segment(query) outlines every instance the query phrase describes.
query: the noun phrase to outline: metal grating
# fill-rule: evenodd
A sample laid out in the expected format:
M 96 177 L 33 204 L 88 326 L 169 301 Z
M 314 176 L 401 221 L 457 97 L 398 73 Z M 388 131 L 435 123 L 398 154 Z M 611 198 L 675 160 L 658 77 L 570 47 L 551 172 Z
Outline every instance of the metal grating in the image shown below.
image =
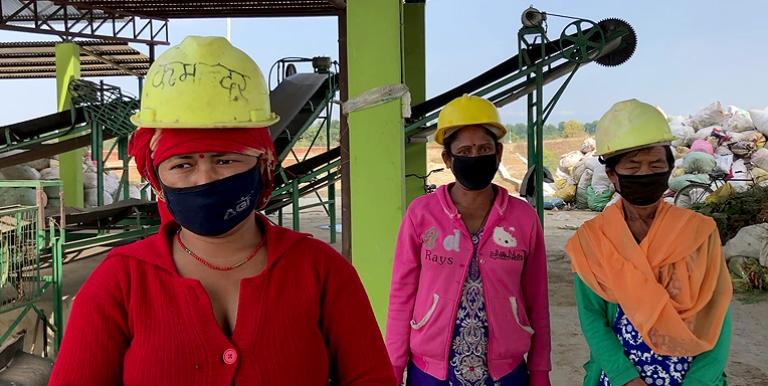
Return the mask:
M 144 76 L 149 68 L 150 62 L 147 56 L 129 46 L 127 43 L 102 41 L 76 41 L 81 48 L 81 77 L 130 76 Z M 55 60 L 55 41 L 40 42 L 0 43 L 0 79 L 55 78 L 56 65 Z
M 40 263 L 38 229 L 38 208 L 34 206 L 16 206 L 12 207 L 0 208 L 0 312 L 36 300 L 41 295 L 42 285 L 42 277 L 40 273 Z M 2 192 L 5 194 L 25 191 L 34 193 L 34 189 L 24 188 L 7 188 Z
M 33 22 L 35 19 L 35 12 L 31 7 L 23 8 L 23 2 L 16 0 L 0 0 L 0 12 L 3 18 L 8 18 L 12 16 L 14 21 L 22 21 Z M 67 5 L 62 11 L 59 6 L 50 1 L 37 1 L 37 13 L 40 15 L 50 16 L 51 20 L 63 20 L 65 16 L 74 20 L 82 14 L 75 8 Z M 102 12 L 94 12 L 94 17 L 99 18 L 106 18 L 107 16 Z

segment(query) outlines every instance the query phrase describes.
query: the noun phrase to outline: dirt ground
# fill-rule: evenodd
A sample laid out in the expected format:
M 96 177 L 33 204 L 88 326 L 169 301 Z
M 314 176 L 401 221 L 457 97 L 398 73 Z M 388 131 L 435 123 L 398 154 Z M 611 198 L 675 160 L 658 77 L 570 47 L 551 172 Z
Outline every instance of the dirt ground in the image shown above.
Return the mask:
M 545 232 L 548 256 L 553 351 L 552 355 L 553 369 L 551 374 L 553 386 L 565 386 L 580 385 L 583 374 L 582 364 L 588 359 L 588 350 L 581 333 L 578 321 L 572 284 L 572 276 L 568 260 L 563 251 L 563 246 L 580 224 L 595 215 L 590 212 L 571 211 L 547 212 L 545 219 Z M 733 320 L 733 333 L 730 360 L 727 370 L 729 385 L 740 386 L 768 385 L 768 295 L 745 302 L 743 297 L 737 297 L 732 304 Z M 104 257 L 95 250 L 96 256 L 65 265 L 64 277 L 65 313 L 66 318 L 72 298 L 92 270 Z M 301 213 L 301 230 L 310 233 L 327 242 L 330 236 L 327 217 L 321 207 Z M 29 316 L 20 326 L 34 332 L 34 319 Z M 9 326 L 11 314 L 0 316 L 0 327 Z M 341 246 L 341 234 L 337 232 L 338 240 L 334 245 L 338 250 Z M 38 336 L 34 351 L 40 351 L 40 340 Z M 41 306 L 50 311 L 50 302 L 46 301 Z M 290 212 L 285 212 L 285 219 L 288 226 L 290 219 Z M 27 349 L 31 349 L 32 339 L 28 339 Z

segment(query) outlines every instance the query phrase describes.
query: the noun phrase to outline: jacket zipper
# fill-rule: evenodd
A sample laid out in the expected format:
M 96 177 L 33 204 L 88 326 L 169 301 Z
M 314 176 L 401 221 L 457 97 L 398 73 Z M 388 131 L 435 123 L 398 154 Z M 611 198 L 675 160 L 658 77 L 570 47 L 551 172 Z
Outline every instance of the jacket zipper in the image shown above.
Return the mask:
M 451 316 L 452 314 L 450 329 L 451 333 L 446 337 L 444 352 L 444 356 L 446 363 L 445 375 L 447 376 L 448 363 L 450 352 L 450 347 L 456 323 L 455 316 L 456 318 L 458 306 L 461 301 L 461 295 L 463 291 L 464 283 L 462 280 L 459 285 L 455 300 L 452 307 Z M 462 276 L 463 280 L 465 281 L 468 274 L 472 256 L 471 255 L 469 261 L 465 265 Z M 462 234 L 469 234 L 468 230 L 462 220 L 460 229 L 463 230 Z M 472 242 L 471 235 L 469 238 L 470 243 Z M 455 219 L 454 219 L 455 222 L 460 222 Z M 473 246 L 473 254 L 474 250 L 474 243 Z
M 484 264 L 481 264 L 479 255 L 477 256 L 478 260 L 478 268 L 480 272 L 481 283 L 483 290 L 483 300 L 486 311 L 486 317 L 488 324 L 488 336 L 486 358 L 486 364 L 488 371 L 489 377 L 491 372 L 490 367 L 490 356 L 492 345 L 491 333 L 492 325 L 490 316 L 491 314 L 491 309 L 489 306 L 489 302 L 486 301 L 487 288 L 486 287 L 486 280 L 483 280 L 483 268 Z M 489 232 L 487 228 L 485 228 L 481 239 L 478 244 L 478 249 L 483 243 L 486 239 Z
M 451 334 L 447 337 L 444 351 L 446 360 L 446 373 L 448 367 L 447 363 L 450 359 L 450 346 L 453 336 L 456 322 L 455 318 L 457 313 L 458 306 L 461 301 L 463 290 L 471 263 L 473 257 L 478 257 L 478 266 L 482 283 L 483 291 L 483 299 L 486 310 L 486 316 L 490 313 L 487 302 L 485 301 L 486 287 L 485 281 L 482 278 L 482 265 L 479 260 L 479 256 L 475 256 L 481 248 L 488 236 L 487 228 L 490 223 L 491 212 L 489 212 L 489 217 L 483 226 L 483 234 L 476 247 L 472 241 L 472 235 L 462 220 L 453 218 L 455 223 L 460 223 L 460 228 L 463 234 L 469 236 L 469 240 L 473 247 L 473 251 L 463 271 L 462 280 L 458 288 L 456 299 L 453 306 L 451 314 L 453 317 L 451 320 Z M 490 319 L 488 319 L 488 340 L 486 358 L 486 362 L 488 365 L 488 357 L 491 351 L 491 341 L 490 337 L 491 325 Z M 491 210 L 492 212 L 496 208 L 492 205 Z

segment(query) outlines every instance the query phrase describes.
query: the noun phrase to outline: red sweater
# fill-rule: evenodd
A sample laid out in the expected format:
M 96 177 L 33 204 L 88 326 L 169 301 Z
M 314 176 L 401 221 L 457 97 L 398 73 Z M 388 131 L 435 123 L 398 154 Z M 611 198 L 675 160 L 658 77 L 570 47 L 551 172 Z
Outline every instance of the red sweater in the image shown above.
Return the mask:
M 264 224 L 268 259 L 264 273 L 242 280 L 236 328 L 230 339 L 221 331 L 214 317 L 209 297 L 199 281 L 182 277 L 177 272 L 171 253 L 171 240 L 178 226 L 172 222 L 164 225 L 159 234 L 127 246 L 114 249 L 93 272 L 75 299 L 60 352 L 55 363 L 50 385 L 105 386 L 111 385 L 290 386 L 325 386 L 331 378 L 335 385 L 394 386 L 396 382 L 381 335 L 363 287 L 353 267 L 328 245 L 309 236 L 270 224 L 266 218 L 260 216 L 259 221 Z

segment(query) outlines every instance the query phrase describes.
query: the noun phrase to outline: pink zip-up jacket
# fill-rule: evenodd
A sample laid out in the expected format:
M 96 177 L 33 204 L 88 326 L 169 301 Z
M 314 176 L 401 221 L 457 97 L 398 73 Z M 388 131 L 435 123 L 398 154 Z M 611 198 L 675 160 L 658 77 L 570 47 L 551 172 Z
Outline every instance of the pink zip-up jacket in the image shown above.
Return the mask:
M 421 370 L 439 379 L 447 379 L 448 359 L 458 309 L 473 250 L 471 237 L 449 194 L 450 185 L 443 185 L 436 192 L 416 199 L 408 209 L 400 229 L 395 256 L 386 329 L 386 344 L 399 384 L 403 383 L 404 371 L 410 359 Z M 505 189 L 496 185 L 497 194 L 478 246 L 478 256 L 488 322 L 488 365 L 491 378 L 498 379 L 515 369 L 527 357 L 531 385 L 549 385 L 550 357 L 551 352 L 546 255 L 541 226 L 535 211 L 525 202 L 511 197 Z

